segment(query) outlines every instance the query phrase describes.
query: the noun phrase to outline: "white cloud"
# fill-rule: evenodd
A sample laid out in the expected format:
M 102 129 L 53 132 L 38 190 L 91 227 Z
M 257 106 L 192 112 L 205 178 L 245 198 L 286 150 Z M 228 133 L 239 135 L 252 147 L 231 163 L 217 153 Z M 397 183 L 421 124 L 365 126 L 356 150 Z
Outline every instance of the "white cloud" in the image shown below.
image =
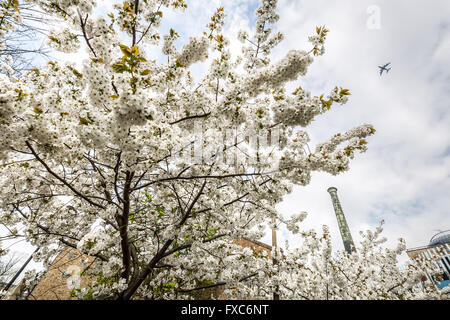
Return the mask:
M 391 245 L 398 237 L 404 237 L 409 247 L 425 245 L 436 229 L 450 229 L 449 204 L 450 168 L 449 145 L 450 114 L 448 109 L 449 87 L 448 58 L 450 54 L 450 33 L 447 27 L 450 21 L 450 7 L 446 1 L 436 1 L 428 5 L 423 1 L 376 1 L 381 10 L 381 30 L 369 30 L 366 25 L 367 7 L 375 3 L 369 1 L 297 1 L 281 0 L 280 5 L 280 29 L 285 30 L 287 43 L 283 45 L 285 49 L 296 47 L 316 25 L 325 24 L 330 30 L 326 53 L 311 66 L 309 74 L 299 82 L 315 93 L 325 92 L 337 84 L 350 89 L 352 95 L 348 104 L 337 108 L 313 124 L 310 131 L 314 141 L 319 141 L 338 131 L 342 131 L 361 123 L 372 123 L 377 130 L 376 135 L 369 139 L 369 151 L 365 154 L 357 156 L 350 171 L 337 177 L 331 177 L 321 174 L 314 175 L 310 187 L 296 189 L 280 206 L 280 210 L 287 212 L 293 208 L 306 209 L 310 212 L 308 224 L 317 228 L 324 223 L 331 225 L 333 241 L 338 247 L 342 248 L 332 207 L 326 189 L 332 185 L 336 187 L 355 241 L 359 239 L 358 230 L 373 227 L 383 218 L 386 222 L 385 229 Z M 392 61 L 392 69 L 389 74 L 379 77 L 377 65 Z

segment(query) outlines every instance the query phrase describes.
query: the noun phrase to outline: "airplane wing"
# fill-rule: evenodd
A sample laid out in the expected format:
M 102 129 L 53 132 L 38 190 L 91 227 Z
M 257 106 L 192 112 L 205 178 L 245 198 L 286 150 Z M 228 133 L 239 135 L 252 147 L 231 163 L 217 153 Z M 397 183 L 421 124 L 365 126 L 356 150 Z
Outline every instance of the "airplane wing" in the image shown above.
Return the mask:
M 380 67 L 380 77 L 382 74 L 384 69 Z
M 382 67 L 385 68 L 391 64 L 390 62 L 386 64 Z

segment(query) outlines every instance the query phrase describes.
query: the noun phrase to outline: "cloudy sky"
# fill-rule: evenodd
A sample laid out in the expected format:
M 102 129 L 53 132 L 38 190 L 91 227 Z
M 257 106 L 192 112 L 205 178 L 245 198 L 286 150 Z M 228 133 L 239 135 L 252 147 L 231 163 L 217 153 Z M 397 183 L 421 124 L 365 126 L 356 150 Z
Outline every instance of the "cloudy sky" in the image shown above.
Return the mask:
M 425 245 L 437 230 L 450 230 L 450 111 L 450 5 L 447 0 L 421 1 L 402 0 L 387 1 L 341 0 L 279 0 L 278 9 L 280 21 L 272 28 L 285 34 L 285 39 L 274 52 L 273 61 L 277 61 L 291 49 L 312 49 L 307 40 L 317 26 L 326 25 L 329 30 L 325 55 L 315 59 L 307 75 L 295 83 L 317 95 L 328 92 L 337 85 L 349 89 L 352 94 L 347 105 L 336 107 L 316 120 L 308 129 L 313 146 L 335 134 L 364 123 L 370 123 L 377 129 L 376 134 L 369 138 L 369 151 L 356 156 L 349 171 L 336 177 L 321 173 L 313 174 L 311 184 L 306 187 L 297 187 L 277 208 L 286 215 L 305 210 L 310 214 L 303 224 L 304 229 L 313 228 L 320 230 L 323 224 L 329 225 L 335 249 L 343 249 L 330 197 L 326 190 L 331 186 L 335 186 L 355 242 L 360 240 L 359 231 L 376 227 L 381 220 L 385 220 L 385 235 L 389 240 L 387 246 L 394 246 L 399 237 L 405 238 L 408 248 Z M 163 30 L 173 27 L 184 39 L 201 34 L 216 8 L 223 5 L 227 16 L 225 33 L 231 38 L 234 50 L 238 51 L 240 44 L 235 40 L 238 29 L 252 30 L 255 20 L 254 11 L 259 4 L 259 0 L 190 0 L 188 8 L 184 14 L 165 12 Z M 298 238 L 291 236 L 282 229 L 279 233 L 280 242 L 288 239 L 293 247 L 300 242 Z M 380 77 L 377 65 L 392 62 L 392 71 Z M 104 1 L 101 10 L 110 12 L 110 2 Z M 194 70 L 198 75 L 203 71 L 201 66 L 195 65 Z M 263 239 L 270 244 L 270 236 Z
M 296 83 L 316 94 L 328 92 L 337 85 L 350 89 L 352 95 L 348 103 L 322 116 L 308 128 L 313 145 L 339 132 L 343 132 L 359 124 L 368 123 L 375 125 L 377 133 L 369 139 L 369 151 L 354 158 L 350 171 L 335 177 L 322 173 L 315 173 L 309 186 L 296 188 L 277 208 L 286 215 L 305 210 L 310 214 L 303 224 L 305 228 L 321 229 L 323 223 L 330 226 L 335 249 L 343 249 L 330 197 L 326 190 L 330 186 L 335 186 L 355 242 L 360 240 L 359 231 L 376 227 L 381 220 L 385 220 L 385 235 L 389 240 L 387 246 L 393 246 L 399 237 L 405 238 L 408 247 L 424 246 L 437 231 L 450 229 L 450 198 L 448 194 L 450 187 L 450 71 L 450 4 L 446 1 L 364 1 L 358 0 L 336 1 L 279 0 L 278 11 L 280 19 L 274 29 L 285 34 L 285 39 L 275 51 L 273 61 L 278 60 L 291 49 L 311 49 L 307 39 L 314 31 L 316 26 L 326 25 L 330 31 L 326 45 L 326 54 L 315 60 L 306 77 L 299 79 Z M 166 14 L 165 28 L 172 26 L 186 37 L 201 33 L 215 7 L 224 6 L 227 17 L 226 32 L 232 40 L 239 29 L 252 30 L 255 20 L 254 11 L 259 4 L 258 0 L 209 1 L 193 0 L 184 14 Z M 392 62 L 392 70 L 380 78 L 377 66 Z M 282 229 L 279 235 L 281 241 L 288 239 L 294 245 L 299 242 L 298 238 L 290 236 Z M 235 40 L 232 45 L 237 53 L 240 46 Z M 269 234 L 264 240 L 270 244 Z
M 406 238 L 408 247 L 425 245 L 436 231 L 450 229 L 449 198 L 450 148 L 449 78 L 450 52 L 450 4 L 445 1 L 426 2 L 422 1 L 288 1 L 279 3 L 280 20 L 279 29 L 286 34 L 286 42 L 282 45 L 285 50 L 304 45 L 305 35 L 316 25 L 326 25 L 330 30 L 325 55 L 317 59 L 310 69 L 308 75 L 299 81 L 314 93 L 326 92 L 336 84 L 350 89 L 352 95 L 349 103 L 326 114 L 311 126 L 310 131 L 313 141 L 321 141 L 336 132 L 341 132 L 360 123 L 372 123 L 378 132 L 369 139 L 369 151 L 356 157 L 350 171 L 336 177 L 323 174 L 315 174 L 309 187 L 297 188 L 279 207 L 282 212 L 288 213 L 294 210 L 303 209 L 310 213 L 306 225 L 318 228 L 324 223 L 330 226 L 336 247 L 342 248 L 330 198 L 326 190 L 330 186 L 337 187 L 342 206 L 355 241 L 360 239 L 358 231 L 375 227 L 381 219 L 385 220 L 385 234 L 392 244 L 400 237 Z M 377 66 L 392 61 L 392 71 L 380 78 Z M 380 11 L 379 29 L 373 29 L 373 10 L 374 6 Z
M 394 246 L 399 237 L 405 238 L 408 248 L 425 245 L 437 231 L 450 229 L 450 175 L 450 71 L 450 4 L 446 1 L 367 1 L 355 0 L 335 1 L 279 0 L 278 9 L 280 20 L 273 29 L 284 33 L 285 39 L 274 52 L 272 61 L 277 61 L 291 49 L 311 49 L 307 40 L 317 26 L 326 25 L 329 30 L 325 55 L 317 58 L 304 78 L 299 79 L 292 87 L 299 85 L 317 95 L 328 92 L 337 85 L 350 89 L 352 96 L 346 105 L 337 107 L 317 120 L 308 129 L 313 145 L 359 124 L 369 123 L 375 126 L 377 133 L 369 139 L 369 151 L 356 156 L 349 171 L 336 177 L 323 173 L 313 173 L 311 184 L 306 187 L 297 187 L 277 208 L 286 215 L 305 210 L 310 214 L 303 224 L 305 229 L 312 228 L 319 230 L 324 223 L 330 226 L 334 247 L 339 250 L 343 248 L 330 197 L 326 190 L 331 186 L 337 187 L 342 206 L 355 242 L 360 240 L 359 230 L 374 229 L 383 219 L 388 246 Z M 255 19 L 254 11 L 259 4 L 258 0 L 209 1 L 191 0 L 185 14 L 166 13 L 163 28 L 173 27 L 186 38 L 201 33 L 216 7 L 223 6 L 227 15 L 227 21 L 224 32 L 231 38 L 234 52 L 239 53 L 240 44 L 235 40 L 238 29 L 253 30 Z M 281 243 L 287 238 L 294 247 L 300 240 L 281 229 L 278 235 Z M 392 70 L 380 78 L 378 66 L 388 62 L 392 62 Z M 264 239 L 268 244 L 271 240 L 268 234 Z M 201 73 L 201 66 L 196 65 L 197 72 Z M 408 259 L 405 254 L 401 260 Z

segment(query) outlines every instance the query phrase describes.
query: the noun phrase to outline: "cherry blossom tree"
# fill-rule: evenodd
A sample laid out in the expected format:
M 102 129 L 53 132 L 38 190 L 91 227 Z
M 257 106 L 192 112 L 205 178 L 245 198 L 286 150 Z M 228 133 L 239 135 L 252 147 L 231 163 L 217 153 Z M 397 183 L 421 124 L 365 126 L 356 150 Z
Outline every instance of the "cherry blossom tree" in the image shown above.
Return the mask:
M 37 59 L 44 58 L 50 60 L 48 54 L 50 50 L 44 46 L 44 39 L 49 26 L 57 22 L 50 18 L 34 4 L 28 3 L 20 3 L 16 0 L 0 0 L 0 37 L 2 41 L 0 45 L 0 72 L 11 76 L 19 74 L 31 69 L 37 64 Z
M 233 57 L 230 52 L 230 39 L 222 33 L 225 19 L 224 8 L 217 9 L 203 33 L 189 39 L 180 39 L 175 29 L 163 35 L 158 32 L 165 9 L 183 10 L 188 5 L 182 0 L 130 0 L 117 3 L 113 11 L 105 17 L 94 13 L 95 0 L 31 0 L 42 9 L 65 22 L 64 26 L 52 31 L 48 41 L 52 48 L 69 54 L 87 50 L 89 55 L 80 68 L 71 62 L 52 62 L 19 78 L 0 75 L 0 222 L 9 228 L 9 237 L 20 237 L 41 248 L 34 258 L 47 265 L 63 246 L 73 247 L 87 254 L 85 275 L 94 278 L 89 288 L 74 290 L 74 297 L 100 299 L 140 299 L 183 298 L 200 289 L 223 285 L 249 294 L 258 279 L 275 279 L 264 255 L 240 247 L 233 241 L 245 237 L 258 240 L 264 233 L 264 227 L 269 221 L 284 222 L 295 232 L 304 215 L 295 215 L 289 219 L 282 217 L 274 208 L 295 185 L 308 186 L 313 171 L 322 171 L 335 175 L 346 171 L 356 151 L 366 151 L 366 138 L 376 132 L 371 125 L 361 125 L 330 137 L 311 151 L 306 126 L 337 104 L 346 104 L 350 92 L 337 86 L 327 94 L 316 96 L 299 86 L 291 93 L 285 87 L 305 75 L 314 58 L 324 54 L 324 45 L 328 30 L 318 26 L 307 50 L 291 50 L 279 61 L 271 62 L 271 50 L 283 40 L 283 34 L 272 32 L 271 27 L 278 19 L 275 0 L 263 0 L 256 11 L 257 19 L 253 36 L 242 30 L 237 37 L 242 43 L 242 55 Z M 190 72 L 190 66 L 200 62 L 207 64 L 208 70 L 198 81 Z M 156 47 L 166 56 L 165 63 L 157 62 L 147 53 Z M 287 294 L 292 288 L 278 285 L 284 296 L 297 298 L 303 293 Z M 4 25 L 0 41 L 12 27 Z
M 269 288 L 277 288 L 282 299 L 307 300 L 397 300 L 450 299 L 450 287 L 440 289 L 428 279 L 422 283 L 422 278 L 426 275 L 437 277 L 442 274 L 442 270 L 431 260 L 418 258 L 399 267 L 399 256 L 406 251 L 405 239 L 399 238 L 396 248 L 390 249 L 383 246 L 387 239 L 381 236 L 383 221 L 374 231 L 370 230 L 360 233 L 363 239 L 360 245 L 350 255 L 345 251 L 337 251 L 333 252 L 328 227 L 324 225 L 322 235 L 318 235 L 314 230 L 305 231 L 301 233 L 303 240 L 301 247 L 291 250 L 287 242 L 285 250 L 278 250 L 278 256 L 282 257 L 275 265 L 268 262 L 265 268 L 260 268 L 266 272 L 260 272 L 249 292 L 254 297 L 270 299 L 271 292 Z M 256 285 L 256 282 L 262 283 L 266 285 Z
M 2 286 L 8 282 L 13 275 L 17 272 L 18 268 L 18 264 L 20 263 L 21 259 L 15 254 L 11 254 L 10 256 L 0 260 L 0 281 L 2 285 Z

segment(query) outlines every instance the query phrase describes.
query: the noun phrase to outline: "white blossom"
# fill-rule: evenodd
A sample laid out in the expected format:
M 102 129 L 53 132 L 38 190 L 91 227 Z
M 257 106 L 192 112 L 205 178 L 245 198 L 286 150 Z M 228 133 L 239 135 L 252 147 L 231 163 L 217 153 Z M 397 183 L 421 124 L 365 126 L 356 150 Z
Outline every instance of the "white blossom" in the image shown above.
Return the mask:
M 224 291 L 233 298 L 270 298 L 275 289 L 285 299 L 318 298 L 349 299 L 442 298 L 444 293 L 415 290 L 416 278 L 427 268 L 400 272 L 395 265 L 397 255 L 405 248 L 402 240 L 394 250 L 382 249 L 381 229 L 368 234 L 355 254 L 348 256 L 331 250 L 328 228 L 324 228 L 322 238 L 316 231 L 303 231 L 300 224 L 306 215 L 302 211 L 285 219 L 275 208 L 296 185 L 308 185 L 315 170 L 335 175 L 347 171 L 356 152 L 367 150 L 367 138 L 376 132 L 370 124 L 358 126 L 313 146 L 305 128 L 317 117 L 325 115 L 335 104 L 344 105 L 350 96 L 349 90 L 337 87 L 317 97 L 300 85 L 315 57 L 322 54 L 328 30 L 321 26 L 310 39 L 314 47 L 288 51 L 279 61 L 271 62 L 271 52 L 283 39 L 283 34 L 271 32 L 278 19 L 275 0 L 262 0 L 256 12 L 256 25 L 253 31 L 240 31 L 243 54 L 231 55 L 231 40 L 222 33 L 225 20 L 224 8 L 218 8 L 201 34 L 185 39 L 173 30 L 160 37 L 163 16 L 168 8 L 184 10 L 188 4 L 181 0 L 124 1 L 116 4 L 107 19 L 95 10 L 96 1 L 35 1 L 42 9 L 64 21 L 64 26 L 51 33 L 50 45 L 57 50 L 79 54 L 86 49 L 87 59 L 79 66 L 72 62 L 61 63 L 52 61 L 17 78 L 0 73 L 0 223 L 17 232 L 17 236 L 40 248 L 34 258 L 48 267 L 55 256 L 66 246 L 76 248 L 87 256 L 81 263 L 90 279 L 88 285 L 73 292 L 74 297 L 82 299 L 189 299 L 203 287 L 226 283 Z M 238 245 L 241 239 L 260 240 L 273 219 L 275 228 L 284 222 L 290 232 L 303 235 L 302 247 L 296 249 L 260 251 Z M 205 63 L 204 74 L 195 77 L 191 74 L 193 64 Z M 168 56 L 161 63 L 152 56 L 154 49 Z M 0 35 L 0 42 L 12 28 L 6 24 Z M 399 286 L 390 290 L 383 277 Z M 298 87 L 293 93 L 286 89 L 293 81 Z M 277 256 L 278 265 L 269 258 L 269 253 Z M 342 268 L 351 281 L 347 280 L 338 267 Z M 386 271 L 377 270 L 387 263 Z M 328 297 L 324 290 L 328 283 Z

